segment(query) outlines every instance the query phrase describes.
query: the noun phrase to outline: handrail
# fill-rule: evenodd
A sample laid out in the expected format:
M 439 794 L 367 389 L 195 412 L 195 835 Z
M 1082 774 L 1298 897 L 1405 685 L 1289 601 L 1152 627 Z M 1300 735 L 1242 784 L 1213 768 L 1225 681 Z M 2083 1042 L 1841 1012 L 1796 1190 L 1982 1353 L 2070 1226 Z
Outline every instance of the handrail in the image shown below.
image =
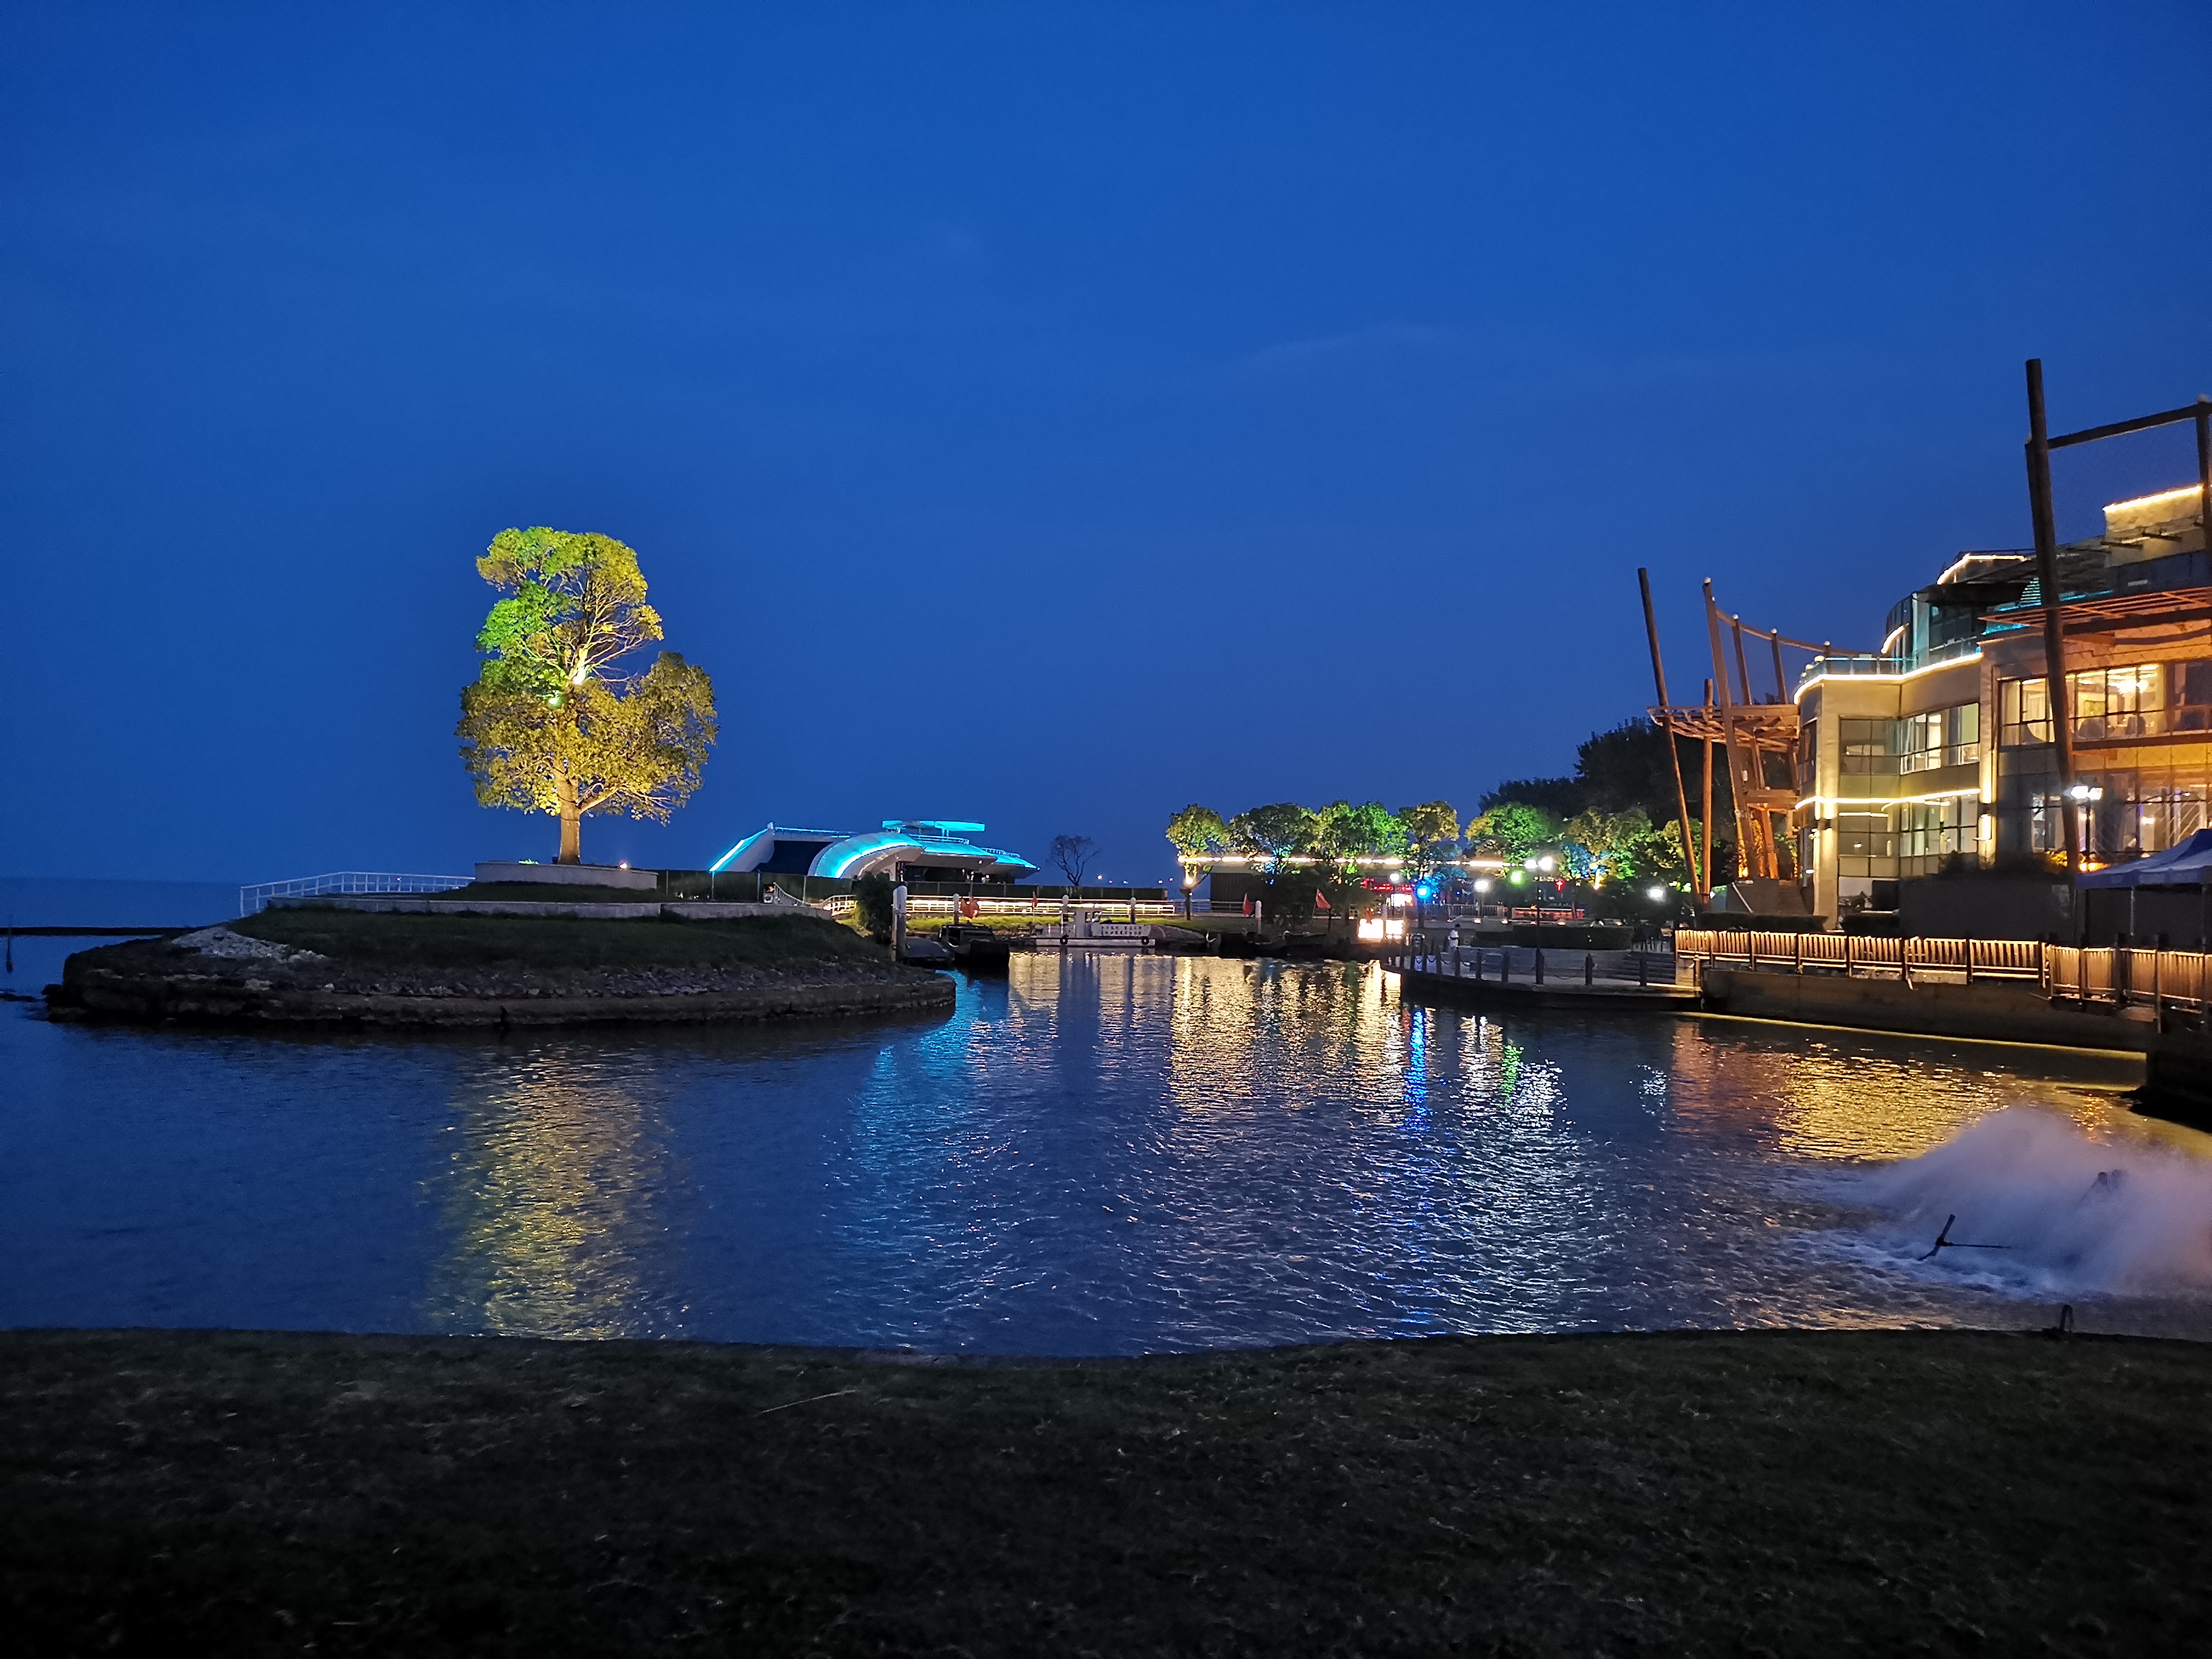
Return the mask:
M 2029 941 L 1678 928 L 1674 938 L 1677 959 L 1701 973 L 1706 964 L 1740 965 L 1753 971 L 1786 971 L 1898 979 L 1906 983 L 2033 982 L 2046 998 L 2114 1006 L 2206 1012 L 2212 985 L 2212 953 L 2116 947 L 2072 947 Z
M 239 891 L 239 916 L 258 914 L 273 898 L 319 896 L 329 895 L 443 892 L 470 885 L 472 877 L 359 872 L 340 872 L 241 886 Z

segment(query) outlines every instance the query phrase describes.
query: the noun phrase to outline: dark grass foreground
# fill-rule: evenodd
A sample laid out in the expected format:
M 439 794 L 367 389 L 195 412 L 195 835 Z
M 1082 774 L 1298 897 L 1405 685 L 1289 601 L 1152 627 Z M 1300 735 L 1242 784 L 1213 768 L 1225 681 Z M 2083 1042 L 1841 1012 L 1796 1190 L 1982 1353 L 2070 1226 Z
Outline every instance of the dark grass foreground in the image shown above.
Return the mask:
M 2211 1640 L 2207 1483 L 2212 1480 L 2212 1349 L 2166 1342 L 1936 1333 L 1764 1334 L 1432 1340 L 1116 1364 L 960 1368 L 872 1364 L 849 1354 L 691 1346 L 298 1335 L 0 1334 L 7 1629 L 17 1653 L 2202 1653 Z

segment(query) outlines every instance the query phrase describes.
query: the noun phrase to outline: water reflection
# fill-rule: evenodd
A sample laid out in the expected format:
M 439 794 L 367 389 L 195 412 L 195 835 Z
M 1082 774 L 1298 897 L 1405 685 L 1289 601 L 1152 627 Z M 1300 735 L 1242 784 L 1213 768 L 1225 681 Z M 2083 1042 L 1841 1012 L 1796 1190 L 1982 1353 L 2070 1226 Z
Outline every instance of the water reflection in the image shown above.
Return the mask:
M 656 1068 L 581 1042 L 466 1055 L 454 1076 L 447 1166 L 435 1178 L 451 1250 L 438 1266 L 424 1310 L 432 1329 L 544 1337 L 628 1337 L 675 1334 L 683 1330 L 682 1305 L 673 1292 L 679 1255 L 676 1219 L 685 1208 L 685 1176 L 659 1103 Z
M 2150 1133 L 2111 1097 L 2132 1074 L 2059 1055 L 1718 1021 L 1487 1013 L 1407 1004 L 1371 966 L 1049 953 L 1018 958 L 1007 980 L 965 983 L 950 1018 L 755 1030 L 335 1042 L 53 1027 L 0 1012 L 0 1063 L 16 1087 L 0 1104 L 0 1318 L 14 1322 L 292 1324 L 1104 1353 L 1424 1332 L 1719 1324 L 2027 1322 L 2021 1286 L 1913 1267 L 1920 1213 L 1893 1239 L 1871 1220 L 1884 1189 L 1854 1174 L 1919 1153 L 2021 1102 L 2109 1139 Z M 2100 1325 L 2212 1335 L 2202 1296 L 2106 1305 Z M 2207 1142 L 2172 1132 L 2172 1146 L 2194 1158 Z
M 1728 1135 L 1748 1121 L 1769 1127 L 1778 1152 L 1800 1160 L 1887 1159 L 1914 1156 L 1949 1139 L 1972 1120 L 2006 1104 L 2032 1101 L 2063 1111 L 2087 1127 L 2112 1118 L 2111 1096 L 2138 1080 L 2132 1063 L 2057 1054 L 2036 1055 L 2027 1070 L 2019 1066 L 2020 1051 L 1996 1046 L 1776 1029 L 1733 1021 L 1680 1020 L 1673 1024 L 1668 1069 L 1674 1109 L 1682 1126 Z

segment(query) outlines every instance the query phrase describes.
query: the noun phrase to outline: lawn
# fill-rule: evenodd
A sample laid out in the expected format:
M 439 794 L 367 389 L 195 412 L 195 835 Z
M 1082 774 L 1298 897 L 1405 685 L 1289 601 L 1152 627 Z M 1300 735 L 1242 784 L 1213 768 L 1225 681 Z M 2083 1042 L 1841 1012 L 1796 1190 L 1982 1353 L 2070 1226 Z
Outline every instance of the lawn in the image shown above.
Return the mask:
M 319 952 L 350 966 L 394 970 L 489 969 L 771 969 L 821 962 L 890 970 L 889 952 L 848 928 L 806 916 L 769 916 L 731 921 L 693 921 L 665 917 L 618 921 L 551 917 L 439 915 L 302 908 L 267 910 L 229 925 L 236 932 Z
M 0 1333 L 6 1589 L 15 1651 L 605 1654 L 670 1650 L 830 1654 L 2155 1653 L 2203 1650 L 2212 1430 L 2212 1349 L 2169 1342 L 1935 1332 L 1770 1333 L 1433 1340 L 1133 1362 L 982 1367 L 869 1363 L 853 1354 L 681 1345 L 223 1334 Z

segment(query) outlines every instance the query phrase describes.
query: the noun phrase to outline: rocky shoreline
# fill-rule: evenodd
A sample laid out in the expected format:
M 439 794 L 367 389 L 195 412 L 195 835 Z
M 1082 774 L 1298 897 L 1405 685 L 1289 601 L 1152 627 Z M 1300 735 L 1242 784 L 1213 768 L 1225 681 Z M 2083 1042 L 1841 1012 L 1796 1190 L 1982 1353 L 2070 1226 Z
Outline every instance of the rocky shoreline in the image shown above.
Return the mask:
M 61 984 L 46 988 L 51 1018 L 221 1024 L 451 1029 L 649 1024 L 694 1024 L 949 1011 L 957 994 L 951 979 L 894 964 L 801 959 L 772 967 L 698 964 L 537 969 L 506 964 L 409 966 L 350 962 L 217 927 L 165 941 L 137 941 L 78 953 L 67 959 Z

